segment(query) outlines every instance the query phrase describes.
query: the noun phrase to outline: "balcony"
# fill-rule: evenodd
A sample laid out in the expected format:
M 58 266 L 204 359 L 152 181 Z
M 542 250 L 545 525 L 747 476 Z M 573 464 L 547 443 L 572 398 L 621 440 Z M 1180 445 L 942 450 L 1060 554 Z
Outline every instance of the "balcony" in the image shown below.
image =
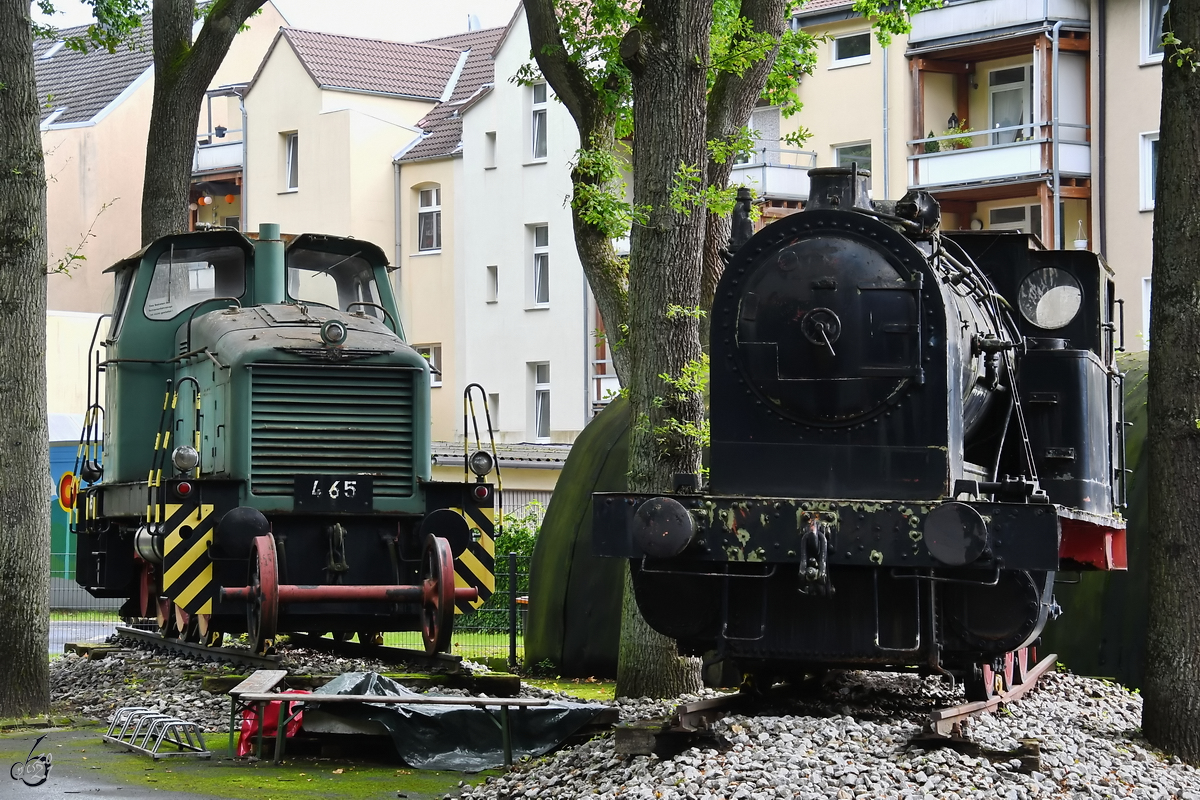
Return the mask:
M 1028 134 L 1033 125 L 1007 127 L 964 134 L 953 134 L 915 140 L 908 143 L 919 149 L 948 148 L 908 156 L 908 179 L 910 187 L 931 190 L 994 183 L 1016 183 L 1038 179 L 1054 173 L 1055 151 L 1053 136 L 1008 142 L 994 141 L 1003 138 L 1019 137 Z M 1090 175 L 1090 144 L 1082 139 L 1085 125 L 1061 122 L 1056 160 L 1060 177 L 1085 178 Z M 959 148 L 951 147 L 965 139 L 971 139 L 971 146 Z
M 744 185 L 753 189 L 760 198 L 783 200 L 807 200 L 809 192 L 808 170 L 816 166 L 816 152 L 775 148 L 762 148 L 753 152 L 753 161 L 734 165 L 730 178 L 730 185 Z
M 235 141 L 224 141 L 208 144 L 198 143 L 194 152 L 192 171 L 194 175 L 199 175 L 219 172 L 240 171 L 243 166 L 243 143 L 239 139 Z
M 950 2 L 940 8 L 923 11 L 912 18 L 912 31 L 909 37 L 909 52 L 920 51 L 934 43 L 998 38 L 1023 30 L 1041 27 L 1050 22 L 1061 20 L 1078 23 L 1086 28 L 1090 17 L 1089 1 L 1085 0 L 967 0 L 959 2 Z

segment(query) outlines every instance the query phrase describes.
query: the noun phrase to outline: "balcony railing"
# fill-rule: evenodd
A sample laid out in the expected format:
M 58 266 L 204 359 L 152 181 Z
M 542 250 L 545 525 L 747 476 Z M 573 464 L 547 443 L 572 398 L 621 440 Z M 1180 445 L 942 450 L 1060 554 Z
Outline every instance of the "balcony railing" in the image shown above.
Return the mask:
M 1088 0 L 965 0 L 960 2 L 950 2 L 939 8 L 924 11 L 912 17 L 912 30 L 908 40 L 910 49 L 919 47 L 924 43 L 976 34 L 994 33 L 998 34 L 1049 20 L 1067 20 L 1084 22 L 1089 20 L 1090 10 Z
M 1032 136 L 1033 129 L 1050 126 L 1044 122 L 965 133 L 951 134 L 908 141 L 909 145 L 924 148 L 933 142 L 943 147 L 952 140 L 972 139 L 972 146 L 959 149 L 943 149 L 908 156 L 908 180 L 910 188 L 936 188 L 976 183 L 1012 181 L 1049 175 L 1054 171 L 1055 148 L 1053 137 L 1029 138 L 1011 142 L 993 143 L 1000 135 L 1010 133 L 1019 136 Z M 1090 144 L 1081 138 L 1086 125 L 1059 122 L 1060 133 L 1057 150 L 1058 171 L 1061 176 L 1082 177 L 1090 176 Z M 985 138 L 982 144 L 974 145 L 979 138 Z
M 218 138 L 214 133 L 201 134 L 197 136 L 197 143 L 194 151 L 192 171 L 194 175 L 237 170 L 243 167 L 243 150 L 242 131 L 238 129 L 221 129 L 222 136 Z
M 730 185 L 743 185 L 753 188 L 759 196 L 774 199 L 807 200 L 809 192 L 808 170 L 816 166 L 817 153 L 809 151 L 775 148 L 762 148 L 755 151 L 755 160 L 747 163 L 735 164 L 730 177 Z

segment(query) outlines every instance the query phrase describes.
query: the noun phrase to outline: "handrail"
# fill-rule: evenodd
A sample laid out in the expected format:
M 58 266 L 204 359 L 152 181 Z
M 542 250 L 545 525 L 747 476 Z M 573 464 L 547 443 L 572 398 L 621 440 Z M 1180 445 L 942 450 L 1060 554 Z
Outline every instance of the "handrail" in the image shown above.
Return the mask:
M 911 140 L 906 141 L 908 145 L 914 145 L 955 139 L 970 138 L 1001 133 L 1027 130 L 1031 128 L 1049 126 L 1051 122 L 1030 122 L 1011 126 L 991 128 L 954 134 L 946 134 L 937 136 Z M 1090 125 L 1082 123 L 1073 123 L 1059 122 L 1057 127 L 1064 128 L 1091 129 Z M 1051 138 L 1041 138 L 1027 141 L 1051 141 Z

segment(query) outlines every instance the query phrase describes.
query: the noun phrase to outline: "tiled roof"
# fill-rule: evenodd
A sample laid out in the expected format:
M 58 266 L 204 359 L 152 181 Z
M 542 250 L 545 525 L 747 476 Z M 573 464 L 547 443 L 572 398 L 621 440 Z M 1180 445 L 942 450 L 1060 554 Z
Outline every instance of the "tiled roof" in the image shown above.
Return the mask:
M 121 46 L 114 54 L 102 49 L 83 54 L 63 47 L 60 42 L 37 40 L 34 45 L 35 71 L 39 102 L 42 106 L 42 121 L 59 109 L 65 109 L 53 119 L 52 124 L 89 122 L 152 66 L 150 20 L 148 16 L 143 19 L 142 26 L 133 33 L 130 44 Z M 63 37 L 80 36 L 86 32 L 87 26 L 62 29 Z
M 853 0 L 806 0 L 797 11 L 797 15 L 805 15 L 813 12 L 829 10 L 844 7 L 848 8 L 853 6 Z
M 491 28 L 427 41 L 423 43 L 470 51 L 451 98 L 435 107 L 418 123 L 424 133 L 424 137 L 401 157 L 400 161 L 414 161 L 453 155 L 461 146 L 462 123 L 457 111 L 462 104 L 474 96 L 483 86 L 494 80 L 494 65 L 490 54 L 504 32 L 505 28 Z
M 459 62 L 461 50 L 422 44 L 411 44 L 322 33 L 283 27 L 282 33 L 288 40 L 316 84 L 324 88 L 338 88 L 435 100 L 440 99 Z
M 496 453 L 499 458 L 501 467 L 531 467 L 554 468 L 561 469 L 570 453 L 572 445 L 549 443 L 496 443 Z M 434 441 L 431 446 L 434 465 L 441 466 L 461 466 L 463 462 L 464 450 L 461 442 L 450 442 Z M 485 443 L 484 448 L 490 451 L 490 447 Z

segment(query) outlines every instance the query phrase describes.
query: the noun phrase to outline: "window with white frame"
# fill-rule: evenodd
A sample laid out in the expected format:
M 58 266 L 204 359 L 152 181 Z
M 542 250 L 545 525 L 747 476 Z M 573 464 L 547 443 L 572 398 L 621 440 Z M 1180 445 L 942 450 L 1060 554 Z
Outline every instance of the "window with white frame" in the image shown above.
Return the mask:
M 541 306 L 548 305 L 550 301 L 549 286 L 550 279 L 549 268 L 548 225 L 533 226 L 532 286 L 532 301 L 534 306 Z
M 538 441 L 548 441 L 550 437 L 550 366 L 548 362 L 531 364 L 533 383 L 533 438 Z
M 992 70 L 988 74 L 989 108 L 989 128 L 1002 130 L 990 136 L 992 145 L 1024 141 L 1033 137 L 1032 118 L 1033 98 L 1032 65 L 1026 65 Z M 1003 129 L 1022 125 L 1027 127 L 1014 130 Z
M 418 215 L 418 251 L 435 251 L 441 249 L 441 225 L 440 188 L 436 186 L 419 190 Z
M 285 190 L 298 190 L 298 132 L 283 133 L 284 141 L 284 173 L 285 177 L 284 186 Z
M 870 142 L 834 146 L 835 166 L 842 167 L 849 167 L 853 164 L 857 164 L 857 169 L 871 171 L 872 167 L 872 148 Z M 868 188 L 870 185 L 870 179 L 868 179 Z
M 1141 0 L 1141 64 L 1160 63 L 1164 54 L 1163 35 L 1169 28 L 1166 19 L 1169 9 L 1169 0 Z
M 1157 180 L 1159 131 L 1140 134 L 1140 206 L 1141 210 L 1153 210 L 1155 206 L 1155 199 Z
M 870 46 L 871 32 L 864 32 L 835 38 L 833 44 L 833 57 L 831 67 L 842 67 L 870 63 Z
M 422 356 L 428 361 L 431 373 L 430 380 L 431 387 L 440 387 L 442 383 L 441 364 L 442 366 L 442 349 L 440 344 L 415 345 L 414 348 L 417 353 Z
M 547 83 L 537 83 L 532 86 L 532 116 L 531 120 L 532 142 L 532 158 L 536 160 L 545 159 L 547 155 Z

